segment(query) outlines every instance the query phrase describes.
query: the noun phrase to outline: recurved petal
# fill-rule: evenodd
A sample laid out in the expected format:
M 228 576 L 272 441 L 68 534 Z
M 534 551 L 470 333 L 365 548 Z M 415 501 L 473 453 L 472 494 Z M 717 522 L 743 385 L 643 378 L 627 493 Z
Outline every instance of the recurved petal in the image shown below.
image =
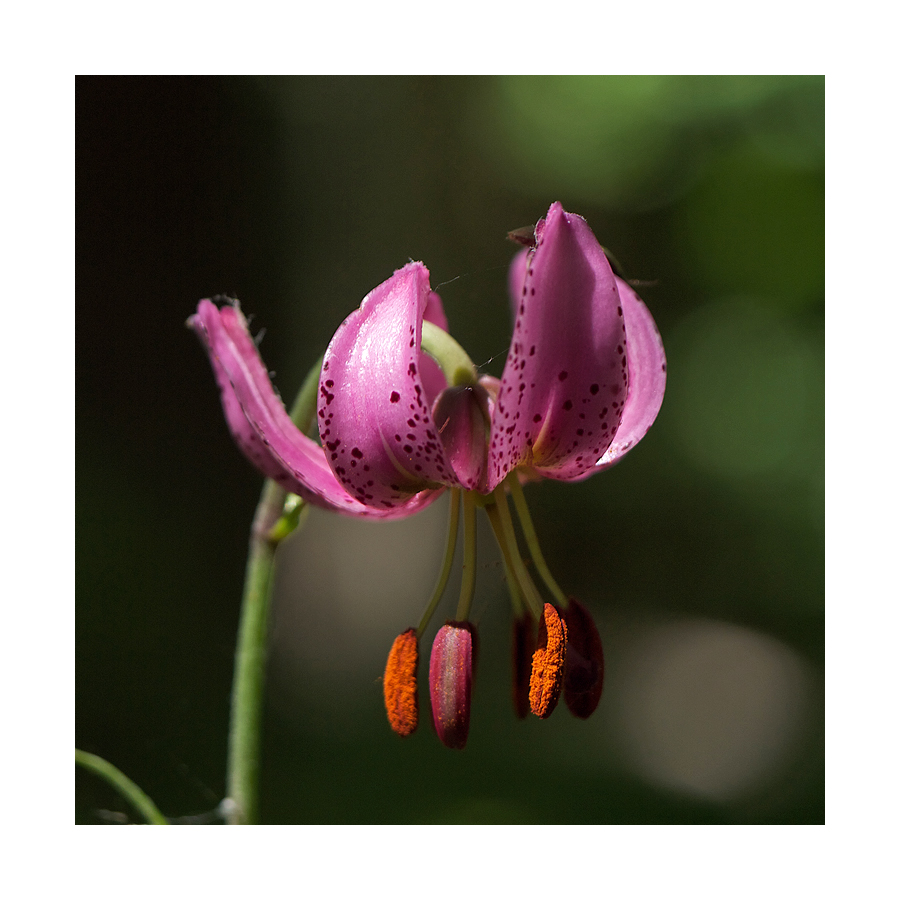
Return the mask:
M 188 324 L 202 341 L 208 353 L 220 394 L 227 424 L 235 441 L 246 457 L 265 475 L 276 480 L 285 476 L 285 468 L 255 431 L 245 415 L 237 399 L 228 374 L 220 357 L 213 349 L 213 343 L 221 347 L 222 330 L 219 310 L 211 300 L 201 300 L 197 313 L 188 320 Z M 226 361 L 229 354 L 224 354 Z
M 335 478 L 325 459 L 322 448 L 300 431 L 291 420 L 274 390 L 243 316 L 237 306 L 218 307 L 209 300 L 202 300 L 189 323 L 205 344 L 221 393 L 223 407 L 229 427 L 238 445 L 259 470 L 289 491 L 316 505 L 351 515 L 373 515 L 380 518 L 408 515 L 427 505 L 434 498 L 428 494 L 411 498 L 405 508 L 385 512 L 370 510 L 350 497 Z
M 619 425 L 628 387 L 624 316 L 615 279 L 605 254 L 584 219 L 566 212 L 555 202 L 536 229 L 537 246 L 529 253 L 517 303 L 513 337 L 492 419 L 488 490 L 493 489 L 516 465 L 530 466 L 546 477 L 573 481 L 590 473 L 611 443 Z M 518 257 L 510 281 L 518 285 Z
M 596 465 L 594 471 L 605 469 L 616 463 L 643 438 L 655 420 L 662 404 L 666 382 L 666 358 L 660 334 L 647 307 L 627 283 L 617 278 L 619 295 L 624 315 L 627 339 L 626 350 L 629 375 L 628 392 L 621 421 L 612 442 Z
M 326 351 L 320 382 L 318 412 L 319 429 L 328 462 L 337 478 L 355 500 L 375 509 L 388 510 L 407 503 L 416 492 L 458 482 L 445 455 L 430 413 L 431 400 L 422 381 L 421 327 L 426 308 L 431 298 L 427 269 L 420 263 L 410 263 L 366 296 L 361 305 L 340 326 Z

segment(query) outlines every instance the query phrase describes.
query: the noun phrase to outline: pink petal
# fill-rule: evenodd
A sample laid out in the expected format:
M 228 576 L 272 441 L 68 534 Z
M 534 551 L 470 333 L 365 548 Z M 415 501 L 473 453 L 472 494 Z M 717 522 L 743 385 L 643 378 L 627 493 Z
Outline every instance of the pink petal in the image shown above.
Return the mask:
M 514 322 L 522 294 L 529 261 L 531 254 L 531 250 L 521 250 L 512 260 L 508 275 L 508 290 L 512 313 Z
M 630 286 L 617 278 L 620 299 L 624 313 L 627 340 L 626 350 L 629 374 L 628 393 L 621 422 L 612 443 L 594 467 L 594 471 L 605 469 L 616 463 L 641 440 L 655 420 L 662 404 L 666 381 L 666 358 L 660 334 L 648 309 Z
M 411 514 L 431 502 L 435 496 L 427 495 L 410 498 L 407 506 L 388 513 L 367 508 L 350 497 L 337 481 L 327 463 L 322 448 L 301 432 L 290 419 L 274 390 L 243 316 L 237 306 L 220 308 L 208 300 L 202 300 L 189 323 L 200 336 L 206 346 L 221 393 L 223 407 L 229 427 L 238 445 L 257 468 L 285 489 L 302 497 L 310 503 L 349 515 L 385 518 Z
M 583 217 L 566 213 L 556 202 L 536 228 L 537 247 L 529 255 L 518 297 L 513 337 L 492 419 L 488 487 L 491 491 L 515 466 L 529 466 L 548 478 L 573 481 L 590 473 L 611 443 L 619 425 L 628 388 L 625 323 L 615 278 L 604 253 Z M 521 263 L 517 258 L 511 280 L 519 278 Z
M 235 441 L 248 459 L 266 476 L 277 480 L 285 475 L 284 467 L 263 442 L 244 414 L 222 362 L 213 348 L 213 343 L 219 344 L 223 337 L 219 309 L 209 300 L 201 300 L 197 313 L 189 319 L 189 325 L 197 332 L 207 349 L 220 392 L 222 404 L 228 426 Z
M 329 465 L 351 496 L 368 506 L 384 510 L 409 502 L 411 494 L 441 485 L 459 484 L 445 455 L 430 413 L 431 401 L 422 380 L 421 326 L 427 303 L 432 302 L 427 269 L 420 263 L 410 263 L 365 297 L 360 307 L 342 323 L 326 351 L 320 383 L 319 428 Z

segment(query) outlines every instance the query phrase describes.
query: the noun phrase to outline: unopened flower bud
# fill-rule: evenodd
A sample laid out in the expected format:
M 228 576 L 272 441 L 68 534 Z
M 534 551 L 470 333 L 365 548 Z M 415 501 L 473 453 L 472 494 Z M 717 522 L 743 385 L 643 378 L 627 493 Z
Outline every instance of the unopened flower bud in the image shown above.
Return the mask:
M 579 601 L 571 597 L 564 615 L 568 631 L 568 646 L 566 660 L 564 695 L 566 703 L 573 715 L 586 719 L 595 711 L 601 697 L 604 675 L 604 659 L 600 635 L 591 615 Z
M 395 639 L 389 654 L 384 676 L 384 698 L 388 717 L 392 730 L 403 737 L 410 736 L 416 729 L 418 721 L 417 680 L 418 646 L 417 635 L 415 628 L 410 628 Z
M 450 621 L 441 628 L 436 635 L 431 654 L 429 680 L 432 711 L 435 728 L 439 738 L 448 748 L 463 749 L 467 741 L 470 719 L 471 697 L 476 638 L 475 629 L 471 623 Z
M 566 659 L 566 651 L 567 643 L 565 622 L 551 604 L 545 603 L 539 626 L 537 648 L 533 653 L 529 697 L 532 712 L 540 718 L 548 718 L 555 708 L 562 690 Z

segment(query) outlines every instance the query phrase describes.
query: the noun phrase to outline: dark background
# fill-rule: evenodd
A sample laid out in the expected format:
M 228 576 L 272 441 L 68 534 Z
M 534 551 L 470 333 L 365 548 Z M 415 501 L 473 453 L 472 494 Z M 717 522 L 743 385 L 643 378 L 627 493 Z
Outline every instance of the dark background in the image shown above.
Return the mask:
M 816 823 L 824 821 L 824 77 L 386 78 L 87 78 L 76 80 L 77 326 L 77 509 L 76 746 L 109 759 L 145 789 L 169 816 L 211 810 L 223 796 L 230 687 L 248 529 L 262 482 L 229 441 L 207 359 L 184 323 L 199 298 L 229 292 L 266 332 L 261 351 L 284 397 L 290 398 L 340 322 L 367 293 L 410 258 L 424 260 L 441 292 L 455 337 L 487 371 L 500 375 L 510 330 L 506 298 L 507 230 L 535 222 L 555 199 L 584 216 L 630 277 L 655 282 L 639 289 L 660 326 L 668 357 L 668 392 L 656 426 L 620 466 L 576 486 L 546 482 L 527 491 L 546 557 L 559 582 L 593 609 L 604 636 L 609 671 L 604 699 L 589 723 L 575 722 L 562 707 L 546 722 L 515 720 L 509 698 L 509 605 L 488 550 L 474 607 L 483 642 L 469 746 L 460 754 L 442 748 L 427 723 L 407 742 L 394 737 L 384 720 L 379 680 L 391 639 L 417 619 L 439 566 L 443 512 L 397 527 L 338 523 L 316 516 L 286 544 L 273 625 L 273 658 L 264 729 L 261 809 L 266 822 Z M 107 786 L 80 770 L 76 775 L 76 821 L 115 822 L 131 812 Z M 363 567 L 372 545 L 385 568 L 366 572 L 373 591 L 333 587 L 327 573 Z M 411 597 L 391 585 L 425 559 L 425 588 Z

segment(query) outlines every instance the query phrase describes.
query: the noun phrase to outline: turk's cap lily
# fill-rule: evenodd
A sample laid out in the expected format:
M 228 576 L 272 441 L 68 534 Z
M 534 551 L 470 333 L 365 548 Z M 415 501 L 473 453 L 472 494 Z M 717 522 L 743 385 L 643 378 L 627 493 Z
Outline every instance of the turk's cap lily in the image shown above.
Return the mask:
M 650 312 L 627 283 L 617 277 L 585 220 L 554 203 L 535 229 L 535 247 L 522 251 L 511 266 L 510 283 L 515 318 L 511 345 L 501 379 L 476 376 L 473 367 L 438 364 L 423 347 L 423 328 L 463 353 L 447 334 L 447 319 L 424 264 L 411 261 L 367 295 L 340 326 L 325 353 L 319 385 L 317 420 L 321 446 L 293 424 L 275 391 L 239 308 L 203 300 L 189 322 L 204 341 L 216 375 L 227 421 L 238 446 L 263 473 L 311 503 L 349 515 L 391 518 L 415 514 L 448 486 L 490 494 L 512 470 L 565 481 L 578 481 L 615 463 L 643 437 L 659 411 L 665 387 L 665 354 Z

